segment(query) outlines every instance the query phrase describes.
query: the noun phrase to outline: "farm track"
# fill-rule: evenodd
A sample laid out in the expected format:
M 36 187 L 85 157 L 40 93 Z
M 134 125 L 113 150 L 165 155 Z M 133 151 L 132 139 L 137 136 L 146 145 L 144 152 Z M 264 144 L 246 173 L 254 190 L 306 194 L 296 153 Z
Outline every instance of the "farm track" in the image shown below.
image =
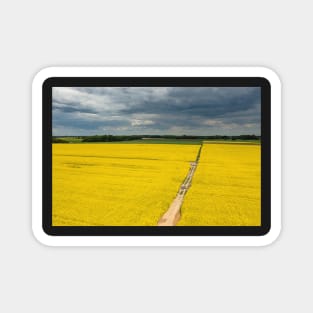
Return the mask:
M 196 170 L 200 157 L 202 146 L 202 144 L 199 149 L 197 157 L 195 161 L 190 163 L 190 168 L 188 173 L 185 179 L 180 187 L 178 192 L 175 198 L 171 204 L 168 209 L 160 219 L 157 224 L 157 226 L 174 226 L 177 224 L 181 217 L 181 210 L 180 210 L 183 203 L 184 198 L 187 192 L 191 185 L 192 179 Z

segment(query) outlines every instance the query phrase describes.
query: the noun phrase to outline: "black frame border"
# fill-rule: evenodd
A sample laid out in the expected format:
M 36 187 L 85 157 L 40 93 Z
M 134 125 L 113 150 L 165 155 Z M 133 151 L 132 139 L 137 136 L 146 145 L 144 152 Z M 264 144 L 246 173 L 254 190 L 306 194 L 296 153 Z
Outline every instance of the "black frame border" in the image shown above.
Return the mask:
M 51 77 L 44 81 L 42 87 L 42 156 L 43 160 L 42 167 L 42 226 L 45 233 L 52 236 L 261 236 L 265 235 L 270 231 L 271 225 L 271 86 L 268 80 L 262 77 Z M 168 227 L 146 226 L 52 226 L 52 87 L 261 87 L 261 226 L 173 226 Z

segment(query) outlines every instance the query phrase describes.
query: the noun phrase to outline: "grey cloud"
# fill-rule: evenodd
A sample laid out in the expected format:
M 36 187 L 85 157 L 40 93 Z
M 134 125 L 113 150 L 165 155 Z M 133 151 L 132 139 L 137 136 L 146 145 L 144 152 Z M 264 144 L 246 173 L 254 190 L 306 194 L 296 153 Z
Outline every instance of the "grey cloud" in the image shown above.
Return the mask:
M 58 133 L 67 128 L 72 132 L 86 130 L 86 135 L 97 133 L 125 134 L 146 133 L 176 133 L 181 132 L 191 134 L 230 134 L 251 133 L 260 134 L 260 87 L 219 87 L 215 88 L 209 87 L 88 87 L 72 88 L 58 87 L 53 94 L 53 125 L 54 133 Z
M 97 111 L 92 109 L 81 107 L 77 106 L 77 103 L 73 102 L 59 102 L 54 100 L 52 106 L 54 110 L 57 109 L 65 113 L 74 112 L 78 112 L 93 113 L 97 113 Z

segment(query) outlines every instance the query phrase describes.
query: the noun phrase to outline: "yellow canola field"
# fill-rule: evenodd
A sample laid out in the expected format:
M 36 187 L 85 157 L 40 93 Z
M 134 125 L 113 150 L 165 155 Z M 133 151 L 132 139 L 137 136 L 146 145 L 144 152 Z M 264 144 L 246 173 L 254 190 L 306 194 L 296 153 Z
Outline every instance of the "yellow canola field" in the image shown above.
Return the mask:
M 168 208 L 175 197 L 180 185 L 188 172 L 190 166 L 189 162 L 195 159 L 200 145 L 150 144 L 106 144 L 53 144 L 53 165 L 52 182 L 53 193 L 52 222 L 53 226 L 88 226 L 101 225 L 124 226 L 155 226 L 160 218 Z
M 222 144 L 204 144 L 201 153 L 199 163 L 192 181 L 192 185 L 186 195 L 182 208 L 182 217 L 178 225 L 186 226 L 190 225 L 195 226 L 205 225 L 212 226 L 260 226 L 261 222 L 261 154 L 260 145 Z

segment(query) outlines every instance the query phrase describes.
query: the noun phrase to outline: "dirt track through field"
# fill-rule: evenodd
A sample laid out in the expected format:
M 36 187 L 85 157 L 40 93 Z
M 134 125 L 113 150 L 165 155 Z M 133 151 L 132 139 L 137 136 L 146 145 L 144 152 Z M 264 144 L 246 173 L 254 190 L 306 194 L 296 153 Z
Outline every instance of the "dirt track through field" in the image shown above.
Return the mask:
M 202 144 L 199 149 L 197 157 L 195 161 L 190 163 L 190 168 L 188 173 L 185 179 L 180 187 L 178 192 L 175 198 L 171 204 L 168 209 L 158 222 L 157 226 L 175 226 L 180 219 L 181 217 L 181 210 L 180 210 L 183 203 L 184 198 L 187 192 L 191 185 L 192 179 L 196 170 L 200 156 L 202 147 Z

